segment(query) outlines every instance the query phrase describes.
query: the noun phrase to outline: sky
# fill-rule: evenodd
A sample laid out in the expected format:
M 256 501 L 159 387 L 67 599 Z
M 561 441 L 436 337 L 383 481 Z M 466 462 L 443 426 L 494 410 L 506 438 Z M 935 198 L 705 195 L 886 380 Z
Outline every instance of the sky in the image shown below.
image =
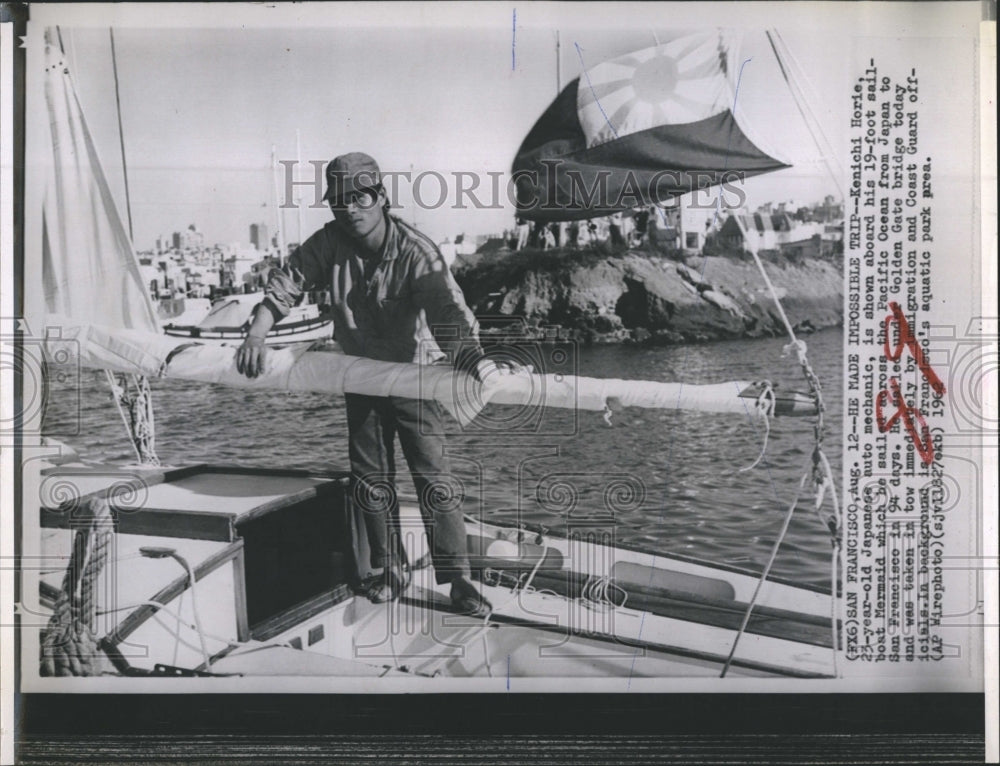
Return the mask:
M 151 248 L 157 236 L 195 225 L 209 242 L 248 242 L 250 222 L 261 221 L 273 232 L 279 219 L 272 146 L 279 160 L 302 158 L 304 178 L 313 177 L 309 161 L 324 162 L 345 151 L 360 150 L 375 156 L 383 169 L 410 173 L 438 172 L 448 178 L 453 201 L 455 172 L 474 173 L 486 183 L 490 173 L 507 172 L 521 140 L 556 94 L 557 30 L 561 85 L 603 60 L 652 45 L 682 31 L 737 23 L 743 33 L 738 101 L 745 131 L 762 148 L 793 164 L 793 168 L 748 180 L 744 189 L 750 204 L 793 199 L 804 204 L 838 192 L 777 65 L 763 29 L 775 23 L 803 72 L 810 105 L 839 156 L 844 157 L 852 64 L 847 53 L 849 22 L 838 30 L 815 25 L 816 13 L 757 14 L 750 25 L 739 13 L 691 13 L 692 5 L 622 5 L 610 17 L 605 6 L 488 3 L 443 16 L 420 6 L 399 7 L 373 18 L 370 7 L 335 6 L 306 19 L 292 15 L 260 16 L 264 9 L 232 5 L 228 16 L 174 18 L 113 9 L 87 15 L 55 13 L 83 109 L 110 182 L 124 213 L 125 199 L 109 29 L 113 25 L 122 123 L 136 248 Z M 455 235 L 497 232 L 512 225 L 514 209 L 501 193 L 498 209 L 425 209 L 413 204 L 409 184 L 400 185 L 400 214 L 440 242 Z M 280 219 L 286 241 L 297 241 L 330 219 L 328 209 L 287 210 Z M 428 175 L 421 188 L 425 200 L 438 196 L 438 181 Z M 313 203 L 313 191 L 305 188 L 303 206 Z

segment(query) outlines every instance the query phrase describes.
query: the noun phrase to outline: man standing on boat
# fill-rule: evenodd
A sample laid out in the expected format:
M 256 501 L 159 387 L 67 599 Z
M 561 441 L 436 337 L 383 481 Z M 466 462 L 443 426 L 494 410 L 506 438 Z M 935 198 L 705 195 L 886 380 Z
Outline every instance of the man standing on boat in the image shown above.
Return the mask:
M 308 238 L 289 258 L 284 268 L 270 270 L 264 300 L 256 307 L 247 338 L 237 352 L 238 371 L 254 378 L 264 370 L 265 338 L 274 324 L 288 314 L 306 290 L 330 288 L 336 340 L 347 354 L 390 362 L 436 364 L 445 358 L 431 330 L 441 330 L 462 341 L 455 365 L 481 378 L 490 366 L 479 343 L 477 322 L 437 247 L 426 236 L 388 212 L 389 205 L 376 161 L 364 153 L 355 152 L 336 157 L 326 166 L 326 200 L 335 218 Z M 436 401 L 345 394 L 353 493 L 363 509 L 373 568 L 385 568 L 385 577 L 368 595 L 376 603 L 394 600 L 408 584 L 398 532 L 398 505 L 395 492 L 394 442 L 397 434 L 416 487 L 438 584 L 450 583 L 452 604 L 462 612 L 485 617 L 492 608 L 471 582 L 464 521 L 458 508 L 438 508 L 446 493 L 441 491 L 450 473 L 441 408 Z

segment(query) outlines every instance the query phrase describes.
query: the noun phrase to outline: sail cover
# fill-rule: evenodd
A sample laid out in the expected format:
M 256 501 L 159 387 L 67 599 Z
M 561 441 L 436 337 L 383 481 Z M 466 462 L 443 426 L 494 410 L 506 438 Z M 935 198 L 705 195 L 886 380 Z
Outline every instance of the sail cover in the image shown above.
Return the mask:
M 47 357 L 67 361 L 86 367 L 224 385 L 228 387 L 339 394 L 354 393 L 378 396 L 394 396 L 437 401 L 463 426 L 470 425 L 488 404 L 561 408 L 609 413 L 621 407 L 654 408 L 660 410 L 688 410 L 759 417 L 766 413 L 744 397 L 754 384 L 744 380 L 705 385 L 538 374 L 525 370 L 514 374 L 492 373 L 482 381 L 447 366 L 381 362 L 330 351 L 311 351 L 308 343 L 269 351 L 264 373 L 253 380 L 236 371 L 234 347 L 200 345 L 159 334 L 74 323 L 68 318 L 58 318 L 63 332 L 45 339 Z M 775 414 L 804 415 L 816 412 L 810 401 Z
M 729 64 L 731 43 L 718 32 L 691 34 L 593 66 L 567 86 L 537 121 L 518 150 L 511 169 L 520 216 L 537 221 L 563 221 L 595 217 L 670 199 L 692 191 L 789 166 L 763 152 L 744 134 L 733 115 L 734 93 Z
M 34 305 L 35 317 L 40 312 L 70 316 L 75 320 L 116 327 L 159 331 L 155 311 L 140 274 L 132 244 L 117 208 L 90 133 L 63 54 L 50 29 L 45 32 L 45 52 L 44 98 L 49 120 L 37 122 L 35 128 L 49 131 L 48 141 L 38 141 L 43 148 L 38 155 L 44 177 L 41 248 L 42 270 L 42 305 Z

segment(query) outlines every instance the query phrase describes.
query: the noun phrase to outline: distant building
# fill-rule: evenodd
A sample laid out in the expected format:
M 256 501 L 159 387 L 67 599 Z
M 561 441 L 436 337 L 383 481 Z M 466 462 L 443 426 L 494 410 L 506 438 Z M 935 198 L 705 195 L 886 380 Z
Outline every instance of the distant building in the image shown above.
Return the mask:
M 783 211 L 773 212 L 774 206 L 769 204 L 759 207 L 756 213 L 749 213 L 744 210 L 731 211 L 726 217 L 715 236 L 718 247 L 725 250 L 779 251 L 787 255 L 808 257 L 827 256 L 840 252 L 843 235 L 843 223 L 821 223 L 814 220 L 803 221 L 795 214 Z
M 197 228 L 195 224 L 190 224 L 186 231 L 180 232 L 174 232 L 172 235 L 172 247 L 177 250 L 194 249 L 201 249 L 204 244 L 204 236 Z
M 268 236 L 268 228 L 266 224 L 262 223 L 254 223 L 250 225 L 250 241 L 254 248 L 258 250 L 267 250 L 271 244 Z
M 229 287 L 242 290 L 244 285 L 252 284 L 256 275 L 254 271 L 254 265 L 260 263 L 259 253 L 255 250 L 245 250 L 240 248 L 224 259 L 220 276 L 220 287 Z

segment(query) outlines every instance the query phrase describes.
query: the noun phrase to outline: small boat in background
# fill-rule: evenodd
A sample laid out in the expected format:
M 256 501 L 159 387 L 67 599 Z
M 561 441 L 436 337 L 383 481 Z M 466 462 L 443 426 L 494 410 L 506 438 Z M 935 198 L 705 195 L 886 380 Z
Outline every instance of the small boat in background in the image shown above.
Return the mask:
M 246 333 L 254 306 L 264 297 L 262 292 L 223 296 L 216 299 L 207 314 L 197 324 L 186 324 L 172 321 L 164 326 L 164 331 L 168 336 L 206 342 L 233 344 L 241 343 Z M 321 310 L 317 304 L 306 304 L 295 307 L 289 315 L 275 325 L 267 336 L 266 343 L 270 345 L 309 341 L 331 340 L 333 333 L 333 320 L 330 314 Z

